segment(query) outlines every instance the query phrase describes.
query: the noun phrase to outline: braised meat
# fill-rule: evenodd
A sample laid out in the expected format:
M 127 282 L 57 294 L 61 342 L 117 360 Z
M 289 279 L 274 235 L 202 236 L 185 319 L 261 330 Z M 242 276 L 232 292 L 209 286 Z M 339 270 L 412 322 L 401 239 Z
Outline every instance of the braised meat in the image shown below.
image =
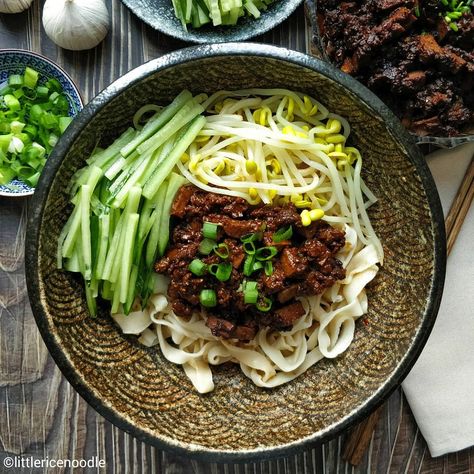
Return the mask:
M 205 315 L 207 325 L 215 336 L 246 341 L 253 339 L 260 326 L 281 331 L 292 329 L 293 324 L 306 313 L 298 297 L 319 294 L 340 280 L 345 278 L 345 271 L 335 254 L 345 245 L 344 232 L 331 226 L 323 221 L 317 221 L 306 227 L 302 227 L 300 214 L 292 203 L 282 206 L 251 206 L 243 199 L 205 192 L 193 186 L 183 186 L 176 195 L 171 211 L 173 217 L 170 244 L 166 253 L 155 265 L 155 270 L 170 277 L 168 294 L 174 313 L 187 319 L 196 311 Z M 205 252 L 202 247 L 203 236 L 203 226 L 206 221 L 217 225 L 215 243 L 227 252 Z M 252 245 L 259 251 L 273 249 L 269 257 L 262 257 L 261 265 L 249 274 L 246 263 L 252 254 Z M 256 303 L 246 302 L 244 288 L 251 281 L 258 295 Z M 227 277 L 219 279 L 210 269 L 227 263 Z M 204 304 L 201 299 L 203 290 L 211 290 L 216 299 L 212 305 Z M 291 228 L 291 235 L 274 243 L 274 233 Z M 200 272 L 192 271 L 189 263 L 198 259 L 207 270 Z M 255 239 L 249 249 L 244 247 L 245 236 L 253 234 Z
M 396 113 L 407 128 L 418 135 L 434 135 L 453 136 L 474 129 L 474 16 L 471 8 L 465 6 L 455 19 L 447 16 L 447 9 L 440 0 L 359 0 L 352 2 L 341 2 L 333 0 L 317 0 L 319 28 L 328 57 L 345 72 L 354 76 L 374 91 Z

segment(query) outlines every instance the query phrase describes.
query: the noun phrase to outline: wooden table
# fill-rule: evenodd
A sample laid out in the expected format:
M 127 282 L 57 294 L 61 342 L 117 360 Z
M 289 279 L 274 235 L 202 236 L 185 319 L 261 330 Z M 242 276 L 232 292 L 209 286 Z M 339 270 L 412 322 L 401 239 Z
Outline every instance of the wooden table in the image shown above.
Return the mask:
M 27 199 L 8 199 L 0 197 L 0 473 L 42 472 L 42 469 L 5 469 L 3 462 L 7 456 L 20 455 L 37 459 L 88 459 L 94 455 L 105 461 L 106 469 L 94 469 L 85 472 L 152 473 L 182 474 L 195 473 L 255 474 L 274 473 L 278 474 L 367 472 L 382 473 L 474 473 L 474 448 L 435 459 L 431 458 L 400 389 L 396 390 L 383 406 L 381 417 L 366 454 L 360 466 L 353 468 L 341 458 L 346 434 L 325 444 L 291 457 L 266 462 L 237 465 L 222 465 L 197 462 L 165 452 L 138 441 L 106 421 L 82 400 L 65 379 L 49 355 L 36 327 L 28 301 L 25 284 L 24 252 L 25 225 L 27 217 Z M 0 48 L 22 48 L 42 53 L 58 63 L 68 71 L 79 87 L 86 102 L 114 80 L 136 66 L 186 44 L 158 33 L 145 25 L 126 9 L 119 0 L 108 0 L 107 4 L 113 19 L 112 26 L 106 41 L 94 50 L 74 53 L 57 48 L 46 36 L 41 25 L 42 1 L 36 0 L 28 11 L 18 15 L 0 15 Z M 301 7 L 288 21 L 255 41 L 275 44 L 305 52 L 309 51 L 310 35 L 305 24 L 304 13 Z M 60 469 L 51 469 L 47 472 L 65 472 Z

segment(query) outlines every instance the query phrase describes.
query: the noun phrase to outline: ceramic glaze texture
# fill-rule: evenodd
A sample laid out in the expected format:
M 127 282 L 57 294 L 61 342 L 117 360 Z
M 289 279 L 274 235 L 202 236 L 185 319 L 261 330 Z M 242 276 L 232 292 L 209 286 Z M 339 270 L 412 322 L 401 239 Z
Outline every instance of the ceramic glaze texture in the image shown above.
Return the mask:
M 33 68 L 40 73 L 39 83 L 44 83 L 49 78 L 55 78 L 60 82 L 63 89 L 69 102 L 69 116 L 74 117 L 81 110 L 83 106 L 79 91 L 74 84 L 71 78 L 62 69 L 47 58 L 32 52 L 20 50 L 0 50 L 0 85 L 3 85 L 10 75 L 15 74 L 23 74 L 26 66 Z M 34 188 L 32 188 L 20 180 L 14 180 L 7 186 L 0 185 L 0 196 L 5 196 L 18 197 L 30 195 L 34 192 Z
M 147 66 L 140 81 L 132 72 L 110 88 L 81 114 L 76 135 L 58 151 L 44 176 L 30 222 L 29 263 L 34 270 L 28 281 L 30 296 L 38 324 L 54 357 L 68 378 L 86 399 L 110 420 L 145 440 L 176 449 L 185 448 L 206 458 L 231 460 L 280 454 L 335 433 L 365 413 L 393 389 L 418 354 L 431 328 L 439 302 L 444 272 L 444 234 L 442 228 L 441 212 L 430 176 L 421 157 L 410 143 L 401 144 L 395 135 L 401 133 L 404 142 L 406 136 L 398 123 L 386 123 L 376 110 L 330 77 L 342 78 L 334 68 L 294 52 L 300 64 L 295 64 L 285 50 L 267 47 L 267 53 L 260 55 L 256 46 L 246 50 L 246 55 L 208 57 L 213 51 L 200 48 L 198 55 L 182 52 L 190 61 L 173 65 L 154 72 L 153 64 Z M 347 118 L 352 126 L 351 142 L 362 151 L 366 183 L 380 200 L 369 210 L 373 225 L 384 246 L 386 261 L 368 291 L 369 309 L 365 322 L 358 320 L 354 340 L 346 353 L 334 360 L 323 360 L 292 382 L 271 390 L 257 388 L 233 364 L 213 368 L 216 390 L 203 396 L 196 392 L 180 367 L 165 360 L 158 348 L 143 348 L 134 337 L 121 334 L 104 307 L 96 319 L 89 318 L 80 281 L 73 275 L 56 269 L 56 244 L 59 233 L 71 210 L 66 193 L 68 182 L 98 142 L 105 146 L 130 124 L 134 113 L 141 105 L 151 102 L 166 104 L 182 89 L 187 88 L 196 93 L 244 87 L 283 87 L 306 92 L 315 97 L 331 110 Z M 269 51 L 280 59 L 267 57 Z M 374 108 L 384 107 L 376 100 Z
M 234 41 L 241 41 L 264 33 L 282 22 L 301 4 L 303 0 L 275 0 L 266 11 L 262 11 L 260 18 L 256 19 L 249 16 L 241 17 L 236 26 L 217 26 L 205 25 L 199 28 L 193 28 L 189 24 L 187 32 L 182 26 L 180 21 L 175 16 L 171 0 L 122 0 L 123 3 L 141 19 L 152 27 L 170 36 L 186 41 L 197 43 L 218 43 Z

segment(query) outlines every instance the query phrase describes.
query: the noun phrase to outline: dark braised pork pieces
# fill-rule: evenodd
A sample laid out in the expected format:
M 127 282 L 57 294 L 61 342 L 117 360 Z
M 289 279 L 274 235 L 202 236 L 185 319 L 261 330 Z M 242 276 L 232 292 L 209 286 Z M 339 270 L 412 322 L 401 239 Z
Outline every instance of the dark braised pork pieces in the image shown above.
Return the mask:
M 169 248 L 163 258 L 156 262 L 155 270 L 170 277 L 168 295 L 174 312 L 180 317 L 189 317 L 195 312 L 205 313 L 207 325 L 215 336 L 246 341 L 252 340 L 260 326 L 282 331 L 291 329 L 294 323 L 306 313 L 299 296 L 320 294 L 346 275 L 340 261 L 335 256 L 345 243 L 344 232 L 333 227 L 323 221 L 317 221 L 306 227 L 302 226 L 300 216 L 293 204 L 282 206 L 251 206 L 243 199 L 219 194 L 207 193 L 193 186 L 184 186 L 178 192 L 171 210 L 173 218 Z M 271 271 L 268 267 L 255 270 L 249 275 L 244 275 L 245 263 L 249 255 L 244 248 L 242 237 L 257 233 L 256 247 L 273 247 L 277 252 L 271 259 Z M 218 224 L 215 244 L 225 244 L 228 254 L 224 258 L 213 251 L 206 255 L 200 251 L 200 245 L 203 240 L 203 222 L 210 222 Z M 208 271 L 196 272 L 190 271 L 190 263 L 197 259 L 207 268 L 224 263 L 230 266 L 228 278 L 221 281 Z M 245 303 L 244 286 L 250 281 L 254 283 L 258 292 L 257 304 Z M 203 306 L 200 296 L 203 290 L 211 290 L 215 296 L 215 305 Z M 277 230 L 291 226 L 293 232 L 291 237 L 274 242 L 273 237 Z M 261 301 L 266 302 L 267 307 L 262 307 Z
M 453 136 L 474 129 L 474 16 L 471 9 L 463 12 L 459 19 L 452 20 L 446 16 L 446 8 L 440 0 L 359 0 L 355 1 L 317 0 L 318 23 L 324 46 L 330 59 L 345 72 L 354 76 L 377 94 L 399 117 L 407 128 L 419 135 Z

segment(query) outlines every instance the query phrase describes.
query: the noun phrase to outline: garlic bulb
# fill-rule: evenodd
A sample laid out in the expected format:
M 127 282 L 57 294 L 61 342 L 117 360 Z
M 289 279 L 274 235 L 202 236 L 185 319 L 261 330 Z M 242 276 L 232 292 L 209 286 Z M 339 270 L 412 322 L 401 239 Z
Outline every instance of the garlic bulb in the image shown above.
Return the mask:
M 0 0 L 0 13 L 16 13 L 21 12 L 29 8 L 33 0 Z
M 43 11 L 43 26 L 49 38 L 58 45 L 63 48 L 71 50 L 83 50 L 93 48 L 103 40 L 108 32 L 109 22 L 109 15 L 105 4 L 103 0 L 46 0 Z

